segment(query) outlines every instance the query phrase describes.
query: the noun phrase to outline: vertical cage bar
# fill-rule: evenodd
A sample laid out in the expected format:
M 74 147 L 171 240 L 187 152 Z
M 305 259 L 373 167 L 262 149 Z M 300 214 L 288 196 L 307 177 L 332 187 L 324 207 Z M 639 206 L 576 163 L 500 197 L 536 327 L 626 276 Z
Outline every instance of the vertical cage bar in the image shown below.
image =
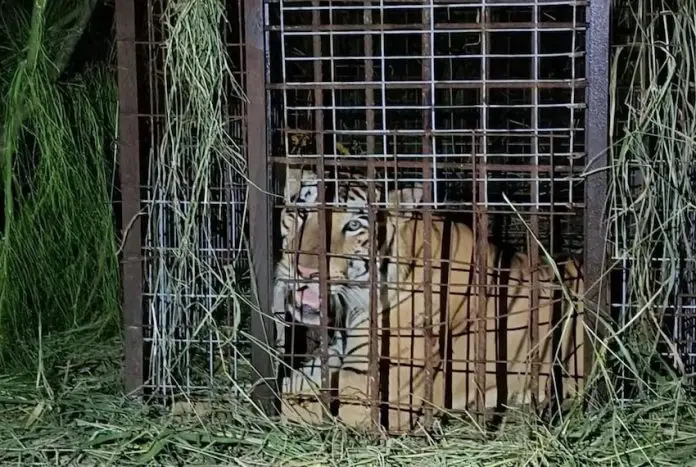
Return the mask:
M 135 7 L 134 0 L 116 0 L 115 9 L 116 34 L 118 61 L 119 112 L 119 170 L 121 186 L 122 206 L 123 246 L 121 263 L 123 320 L 125 333 L 125 388 L 128 393 L 139 392 L 144 380 L 144 371 L 143 308 L 142 304 L 143 286 L 142 256 L 141 245 L 142 239 L 140 214 L 140 140 L 138 116 L 138 104 Z
M 607 226 L 603 218 L 603 211 L 608 191 L 607 178 L 604 168 L 608 166 L 608 125 L 610 34 L 610 2 L 594 1 L 588 5 L 588 29 L 586 39 L 587 67 L 586 156 L 586 170 L 590 171 L 590 165 L 595 163 L 595 169 L 586 177 L 584 192 L 585 211 L 584 222 L 584 248 L 585 320 L 590 332 L 585 332 L 584 347 L 584 369 L 585 377 L 592 368 L 593 358 L 592 332 L 600 332 L 599 319 L 590 319 L 586 311 L 594 313 L 605 311 L 608 287 L 607 281 L 601 280 L 605 251 L 605 242 Z
M 366 139 L 368 162 L 368 221 L 370 232 L 369 280 L 370 284 L 370 321 L 369 332 L 370 346 L 368 350 L 369 390 L 371 409 L 371 417 L 375 426 L 379 426 L 380 420 L 379 388 L 380 384 L 379 371 L 381 357 L 379 349 L 378 334 L 378 318 L 379 296 L 377 291 L 378 271 L 379 266 L 376 259 L 377 253 L 377 237 L 378 233 L 377 218 L 375 208 L 375 179 L 376 175 L 375 164 L 375 134 L 369 133 Z M 364 34 L 364 53 L 365 81 L 370 82 L 374 81 L 373 45 L 372 34 Z M 374 111 L 375 101 L 373 88 L 368 87 L 365 91 L 366 121 L 366 131 L 371 132 L 375 130 L 375 118 Z M 365 25 L 371 25 L 373 20 L 370 0 L 368 0 L 363 15 Z
M 488 280 L 487 267 L 488 233 L 487 198 L 488 112 L 488 92 L 487 81 L 489 77 L 488 69 L 489 41 L 488 27 L 489 21 L 489 9 L 484 2 L 481 8 L 481 77 L 482 81 L 481 100 L 481 121 L 482 125 L 481 144 L 482 161 L 478 160 L 476 140 L 473 146 L 473 201 L 475 230 L 474 234 L 475 244 L 476 283 L 478 288 L 476 314 L 475 376 L 476 400 L 476 417 L 482 423 L 484 419 L 486 382 L 486 344 L 487 292 L 486 287 Z
M 433 317 L 432 302 L 432 254 L 431 241 L 432 237 L 431 184 L 433 177 L 433 167 L 431 167 L 431 159 L 428 155 L 432 154 L 433 148 L 432 140 L 433 136 L 432 132 L 433 124 L 431 117 L 432 108 L 434 104 L 431 86 L 422 86 L 421 102 L 424 107 L 423 114 L 422 161 L 423 159 L 423 194 L 424 212 L 423 216 L 424 240 L 423 252 L 424 258 L 424 274 L 423 278 L 424 302 L 423 330 L 424 336 L 425 380 L 424 385 L 423 406 L 424 426 L 427 430 L 432 426 L 433 418 L 433 390 L 434 378 L 433 351 L 435 343 L 432 322 Z M 432 5 L 427 0 L 423 9 L 422 54 L 422 82 L 430 84 L 433 79 L 433 72 L 430 58 L 433 53 L 432 12 Z
M 249 102 L 247 108 L 246 137 L 247 145 L 246 150 L 251 184 L 248 195 L 249 205 L 249 229 L 252 264 L 259 310 L 251 314 L 251 334 L 255 337 L 252 341 L 251 358 L 253 367 L 266 382 L 255 386 L 253 396 L 259 405 L 270 414 L 279 410 L 273 398 L 277 391 L 274 385 L 274 365 L 271 349 L 274 338 L 274 327 L 271 312 L 273 258 L 272 251 L 272 239 L 268 227 L 271 223 L 271 199 L 266 195 L 270 190 L 270 174 L 267 151 L 267 104 L 265 84 L 268 76 L 264 31 L 264 3 L 257 0 L 244 0 L 244 22 L 246 34 L 245 53 L 247 80 L 246 94 Z
M 531 268 L 530 281 L 530 307 L 529 328 L 531 371 L 531 378 L 530 385 L 532 410 L 536 410 L 539 394 L 539 382 L 541 362 L 539 348 L 539 287 L 538 283 L 539 247 L 536 240 L 539 236 L 539 123 L 538 119 L 539 113 L 539 90 L 535 86 L 532 90 L 532 127 L 533 131 L 532 142 L 532 174 L 530 197 L 532 202 L 530 224 L 531 235 L 527 233 L 529 253 L 529 264 Z M 538 81 L 538 65 L 539 50 L 538 35 L 539 21 L 538 14 L 539 6 L 535 5 L 533 9 L 533 18 L 534 28 L 532 34 L 532 78 L 534 82 Z
M 486 204 L 486 186 L 487 170 L 485 160 L 481 162 L 477 160 L 475 145 L 474 146 L 473 194 L 475 233 L 475 260 L 476 268 L 475 283 L 477 287 L 476 327 L 475 364 L 476 412 L 476 417 L 481 424 L 484 420 L 486 381 L 486 364 L 487 324 L 486 320 L 487 314 L 487 284 L 488 276 L 487 272 L 488 228 L 488 220 Z
M 166 191 L 160 181 L 162 177 L 162 164 L 158 164 L 160 153 L 156 148 L 162 138 L 162 125 L 153 115 L 162 105 L 166 97 L 161 95 L 157 79 L 157 68 L 161 67 L 160 52 L 157 48 L 163 38 L 161 33 L 155 31 L 156 17 L 160 17 L 164 11 L 163 1 L 147 1 L 147 53 L 148 93 L 149 101 L 148 114 L 150 151 L 147 162 L 148 171 L 146 177 L 148 202 L 147 223 L 147 236 L 144 243 L 148 248 L 148 260 L 153 257 L 148 267 L 149 271 L 146 289 L 149 297 L 147 323 L 150 328 L 147 350 L 149 361 L 149 385 L 158 396 L 167 398 L 173 386 L 173 372 L 169 371 L 171 356 L 176 354 L 176 344 L 166 337 L 171 323 L 169 312 L 171 306 L 165 293 L 170 287 L 170 277 L 165 273 L 166 261 L 162 249 L 172 244 L 176 233 L 171 224 L 170 213 L 167 208 Z
M 330 245 L 331 233 L 330 218 L 327 214 L 325 194 L 326 192 L 324 159 L 325 155 L 324 138 L 323 89 L 318 86 L 314 90 L 314 122 L 317 160 L 318 186 L 318 213 L 319 225 L 326 227 L 321 230 L 321 237 L 318 250 L 320 315 L 321 383 L 322 389 L 321 393 L 322 401 L 326 407 L 330 407 L 330 394 L 327 390 L 330 386 L 328 362 L 328 350 L 329 346 L 328 325 L 329 297 L 327 280 L 328 280 Z M 323 82 L 322 58 L 322 36 L 316 33 L 321 29 L 321 11 L 317 9 L 320 5 L 319 0 L 313 0 L 312 22 L 314 35 L 312 39 L 313 59 L 313 75 L 314 82 L 319 83 Z
M 281 354 L 286 357 L 289 353 L 291 366 L 297 357 L 290 349 L 294 349 L 298 337 L 297 328 L 294 324 L 289 325 L 290 336 L 286 336 L 286 327 L 289 323 L 286 322 L 285 309 L 272 311 L 279 314 L 275 316 L 278 335 L 276 337 L 275 343 Z M 287 80 L 287 75 L 285 41 L 286 41 L 284 24 L 285 18 L 284 4 L 281 0 L 279 8 L 280 39 L 278 45 L 280 49 L 281 61 L 281 78 L 284 84 Z M 282 169 L 281 173 L 274 174 L 280 176 L 284 183 L 288 183 L 287 176 L 287 171 L 290 165 L 288 158 L 291 153 L 290 141 L 291 137 L 287 131 L 282 131 L 282 137 L 284 149 L 283 154 Z M 288 127 L 288 101 L 287 90 L 282 90 L 282 122 Z M 290 273 L 295 285 L 298 279 L 296 269 Z M 267 32 L 266 39 L 267 37 L 266 47 L 270 49 L 271 43 Z M 268 106 L 269 117 L 273 109 L 269 101 Z M 270 20 L 266 15 L 265 22 L 267 28 Z M 269 130 L 274 131 L 273 123 L 269 123 Z M 279 374 L 284 373 L 286 371 L 278 369 Z M 268 6 L 263 14 L 268 15 Z M 285 205 L 286 201 L 284 198 L 280 201 Z M 297 235 L 297 228 L 295 228 L 293 234 Z M 266 149 L 271 153 L 272 147 Z M 265 51 L 270 56 L 270 50 Z M 278 365 L 284 365 L 282 361 Z M 289 342 L 285 341 L 287 337 Z
M 228 219 L 233 219 L 228 228 L 228 240 L 235 245 L 234 253 L 233 268 L 241 267 L 249 270 L 251 266 L 248 262 L 248 242 L 245 247 L 245 236 L 248 232 L 245 219 L 247 215 L 246 204 L 246 181 L 230 167 L 226 172 L 230 187 L 225 194 L 228 205 Z M 238 17 L 231 28 L 236 28 L 235 35 L 237 45 L 235 56 L 239 61 L 239 79 L 238 84 L 245 90 L 248 85 L 244 55 L 246 41 L 244 28 L 243 5 L 243 0 L 233 0 L 235 4 L 235 11 Z M 239 99 L 236 105 L 231 106 L 237 112 L 231 112 L 233 117 L 241 116 L 241 122 L 232 124 L 234 129 L 234 135 L 240 139 L 243 148 L 247 148 L 247 133 L 244 129 L 247 118 L 248 106 L 244 99 Z M 243 356 L 239 349 L 242 340 L 236 332 L 232 338 L 232 348 L 225 352 L 232 361 L 232 378 L 239 379 L 239 363 Z M 233 322 L 233 308 L 228 306 L 225 319 L 229 323 Z M 239 391 L 235 391 L 235 395 L 240 395 Z M 274 336 L 274 343 L 278 336 Z M 274 311 L 269 309 L 269 314 Z M 234 314 L 238 314 L 235 309 Z

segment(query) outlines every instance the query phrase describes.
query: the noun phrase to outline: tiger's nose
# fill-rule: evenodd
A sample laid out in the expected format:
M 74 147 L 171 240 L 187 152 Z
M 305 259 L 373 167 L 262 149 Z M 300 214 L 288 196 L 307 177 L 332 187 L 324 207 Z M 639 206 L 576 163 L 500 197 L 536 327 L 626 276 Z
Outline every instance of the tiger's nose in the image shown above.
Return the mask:
M 311 279 L 318 278 L 320 272 L 316 269 L 309 267 L 302 266 L 298 264 L 297 267 L 297 271 L 300 276 L 307 279 Z

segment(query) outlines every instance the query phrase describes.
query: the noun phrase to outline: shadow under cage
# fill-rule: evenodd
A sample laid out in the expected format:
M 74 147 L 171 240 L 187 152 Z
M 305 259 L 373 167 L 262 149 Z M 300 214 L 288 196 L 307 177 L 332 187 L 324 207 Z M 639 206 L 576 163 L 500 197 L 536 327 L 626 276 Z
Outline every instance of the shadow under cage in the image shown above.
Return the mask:
M 271 310 L 276 324 L 276 345 L 282 357 L 277 368 L 283 418 L 315 422 L 331 414 L 353 426 L 381 425 L 391 432 L 406 432 L 468 411 L 483 420 L 499 420 L 509 404 L 556 410 L 582 388 L 590 354 L 583 329 L 582 284 L 599 278 L 604 245 L 600 219 L 607 188 L 601 176 L 584 180 L 589 160 L 606 149 L 606 56 L 608 31 L 587 41 L 587 27 L 603 27 L 609 10 L 595 6 L 596 23 L 587 18 L 590 7 L 579 1 L 515 1 L 465 2 L 270 0 L 264 6 L 269 145 L 275 183 L 274 243 L 276 254 Z M 588 110 L 587 44 L 594 48 L 598 104 Z

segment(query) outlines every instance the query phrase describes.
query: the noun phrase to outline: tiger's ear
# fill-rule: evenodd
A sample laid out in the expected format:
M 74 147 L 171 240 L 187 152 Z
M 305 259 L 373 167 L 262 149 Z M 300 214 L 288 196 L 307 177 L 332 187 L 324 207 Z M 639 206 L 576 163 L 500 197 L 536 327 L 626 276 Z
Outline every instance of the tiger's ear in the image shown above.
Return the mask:
M 318 178 L 315 172 L 310 170 L 286 167 L 286 173 L 284 193 L 284 200 L 290 203 L 295 195 L 299 194 L 303 184 L 304 183 L 316 181 Z
M 411 187 L 394 190 L 388 193 L 388 200 L 387 200 L 389 207 L 403 206 L 409 208 L 417 208 L 423 199 L 423 189 L 421 184 L 417 184 Z

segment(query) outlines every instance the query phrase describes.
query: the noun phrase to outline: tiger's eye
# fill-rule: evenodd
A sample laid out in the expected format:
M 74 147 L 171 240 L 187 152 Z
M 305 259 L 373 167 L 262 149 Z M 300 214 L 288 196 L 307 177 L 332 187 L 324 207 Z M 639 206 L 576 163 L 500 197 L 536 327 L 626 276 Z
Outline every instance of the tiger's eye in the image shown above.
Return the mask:
M 346 230 L 353 231 L 360 229 L 362 225 L 358 220 L 350 220 L 346 225 Z

